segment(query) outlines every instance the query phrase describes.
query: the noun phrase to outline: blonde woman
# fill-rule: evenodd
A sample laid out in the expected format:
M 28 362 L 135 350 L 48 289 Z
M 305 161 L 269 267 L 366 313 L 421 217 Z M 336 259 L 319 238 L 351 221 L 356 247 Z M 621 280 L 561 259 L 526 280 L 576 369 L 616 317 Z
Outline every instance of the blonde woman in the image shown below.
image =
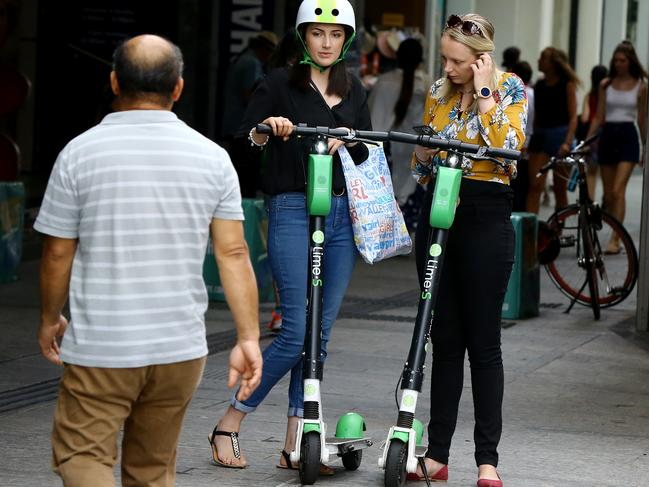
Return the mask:
M 497 449 L 502 429 L 502 403 L 504 384 L 500 339 L 501 310 L 514 256 L 514 234 L 510 219 L 514 191 L 508 186 L 516 171 L 515 162 L 472 161 L 465 158 L 463 162 L 464 174 L 455 221 L 450 232 L 432 329 L 433 352 L 431 418 L 428 427 L 428 448 L 425 460 L 426 469 L 410 475 L 411 480 L 447 480 L 449 450 L 457 419 L 459 402 L 463 387 L 464 357 L 467 350 L 470 362 L 475 414 L 475 458 L 478 469 L 477 487 L 503 487 L 497 471 L 498 459 Z M 442 137 L 480 145 L 520 150 L 524 142 L 527 116 L 527 98 L 524 84 L 515 74 L 499 72 L 492 57 L 494 28 L 486 18 L 476 14 L 450 15 L 441 39 L 441 55 L 446 75 L 432 86 L 426 101 L 423 121 Z M 421 184 L 428 184 L 427 197 L 416 233 L 417 265 L 420 276 L 424 271 L 429 214 L 436 166 L 446 155 L 417 145 L 413 159 L 413 168 Z

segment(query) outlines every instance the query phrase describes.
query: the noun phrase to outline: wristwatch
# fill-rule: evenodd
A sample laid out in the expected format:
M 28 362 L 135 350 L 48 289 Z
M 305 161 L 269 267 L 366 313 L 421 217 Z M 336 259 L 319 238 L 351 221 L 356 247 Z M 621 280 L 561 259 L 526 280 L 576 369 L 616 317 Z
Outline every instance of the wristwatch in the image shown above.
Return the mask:
M 477 94 L 479 98 L 481 98 L 486 99 L 491 97 L 492 95 L 492 90 L 487 86 L 483 86 L 478 92 Z

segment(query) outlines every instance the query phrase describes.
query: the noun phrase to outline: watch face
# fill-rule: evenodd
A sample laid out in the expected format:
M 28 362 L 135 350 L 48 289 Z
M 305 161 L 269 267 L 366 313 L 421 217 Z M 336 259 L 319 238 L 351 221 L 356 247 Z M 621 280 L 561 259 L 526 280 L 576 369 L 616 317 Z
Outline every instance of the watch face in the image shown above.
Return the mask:
M 486 97 L 490 96 L 491 94 L 491 90 L 487 87 L 482 87 L 480 91 L 481 96 Z

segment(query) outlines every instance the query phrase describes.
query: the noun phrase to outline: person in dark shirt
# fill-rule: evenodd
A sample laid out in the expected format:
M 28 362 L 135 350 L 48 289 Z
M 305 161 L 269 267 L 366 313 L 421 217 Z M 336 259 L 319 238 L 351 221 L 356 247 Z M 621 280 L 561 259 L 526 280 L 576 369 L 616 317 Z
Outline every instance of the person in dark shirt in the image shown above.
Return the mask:
M 577 125 L 577 106 L 576 89 L 580 82 L 569 62 L 566 53 L 554 47 L 548 47 L 542 51 L 537 68 L 546 75 L 534 85 L 534 96 L 535 110 L 533 134 L 529 144 L 529 190 L 527 196 L 527 211 L 535 213 L 539 211 L 540 197 L 545 187 L 546 176 L 537 177 L 538 170 L 552 157 L 566 155 L 570 150 Z M 553 190 L 555 197 L 555 207 L 559 209 L 568 205 L 566 178 L 569 172 L 563 167 L 558 167 L 553 170 Z
M 222 134 L 224 145 L 227 149 L 238 175 L 242 198 L 256 198 L 259 182 L 259 155 L 247 151 L 247 141 L 245 137 L 236 137 L 249 102 L 258 84 L 263 77 L 266 68 L 278 42 L 277 37 L 273 32 L 265 31 L 250 39 L 248 47 L 234 60 L 229 69 L 225 85 L 222 127 Z
M 311 126 L 345 127 L 351 129 L 372 130 L 365 90 L 358 79 L 347 72 L 344 57 L 354 37 L 355 21 L 353 9 L 347 0 L 337 0 L 338 16 L 323 14 L 316 0 L 303 0 L 298 13 L 296 28 L 303 48 L 298 62 L 292 66 L 275 69 L 261 83 L 252 97 L 242 125 L 248 133 L 251 150 L 263 150 L 266 168 L 261 185 L 269 200 L 268 252 L 274 278 L 279 289 L 283 318 L 281 332 L 264 352 L 264 366 L 261 384 L 250 398 L 241 401 L 235 394 L 225 415 L 220 419 L 210 440 L 215 463 L 240 469 L 246 466 L 246 461 L 239 448 L 238 433 L 242 420 L 260 404 L 277 382 L 290 372 L 288 420 L 284 450 L 278 466 L 282 468 L 295 468 L 288 457 L 295 445 L 296 428 L 303 413 L 303 388 L 301 359 L 306 328 L 305 304 L 307 292 L 309 218 L 306 205 L 307 163 L 310 143 L 308 139 L 289 138 L 294 124 L 303 123 Z M 328 145 L 329 153 L 333 154 L 332 207 L 325 223 L 324 262 L 323 277 L 324 285 L 321 356 L 324 361 L 332 326 L 347 288 L 357 256 L 350 217 L 342 167 L 337 151 L 344 142 L 330 138 Z M 365 144 L 347 144 L 347 148 L 355 163 L 360 164 L 369 157 Z M 257 134 L 255 127 L 260 122 L 271 125 L 275 136 Z M 333 474 L 332 468 L 322 465 L 321 474 Z

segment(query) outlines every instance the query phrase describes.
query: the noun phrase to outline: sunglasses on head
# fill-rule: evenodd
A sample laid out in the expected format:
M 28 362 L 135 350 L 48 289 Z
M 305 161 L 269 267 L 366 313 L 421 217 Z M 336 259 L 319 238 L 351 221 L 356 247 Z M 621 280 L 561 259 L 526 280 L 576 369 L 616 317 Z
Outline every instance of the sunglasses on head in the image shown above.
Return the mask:
M 446 29 L 459 28 L 464 34 L 469 36 L 476 35 L 482 35 L 482 31 L 478 25 L 471 21 L 463 21 L 461 17 L 457 15 L 453 14 L 448 17 L 446 24 Z

